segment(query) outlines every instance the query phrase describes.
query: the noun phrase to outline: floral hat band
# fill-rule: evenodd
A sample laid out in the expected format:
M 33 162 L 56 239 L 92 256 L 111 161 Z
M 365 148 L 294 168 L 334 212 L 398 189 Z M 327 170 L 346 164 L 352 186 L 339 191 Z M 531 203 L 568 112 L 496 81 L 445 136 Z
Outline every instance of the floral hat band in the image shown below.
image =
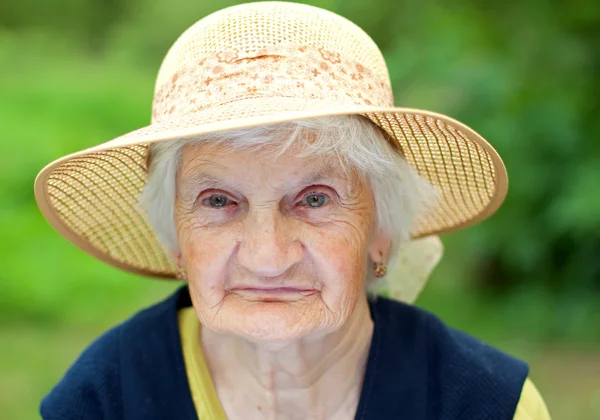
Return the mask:
M 153 122 L 161 122 L 167 119 L 177 119 L 201 110 L 244 99 L 278 97 L 328 101 L 334 104 L 393 107 L 393 96 L 389 78 L 376 74 L 360 63 L 335 51 L 323 48 L 298 45 L 287 45 L 264 48 L 254 52 L 242 52 L 236 49 L 218 52 L 190 63 L 178 69 L 157 88 L 153 104 Z

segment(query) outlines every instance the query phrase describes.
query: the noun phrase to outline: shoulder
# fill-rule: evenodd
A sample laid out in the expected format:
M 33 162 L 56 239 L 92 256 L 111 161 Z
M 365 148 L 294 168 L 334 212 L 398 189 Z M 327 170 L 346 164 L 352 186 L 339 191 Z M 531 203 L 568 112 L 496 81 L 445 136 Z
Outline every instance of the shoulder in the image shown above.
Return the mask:
M 122 323 L 104 333 L 85 349 L 67 371 L 63 377 L 43 400 L 39 409 L 43 419 L 60 419 L 83 418 L 90 419 L 121 418 L 123 410 L 123 377 L 128 375 L 132 368 L 128 355 L 140 348 L 146 349 L 146 353 L 141 357 L 150 357 L 151 342 L 158 340 L 157 331 L 160 331 L 160 324 L 165 322 L 165 313 L 173 303 L 174 296 L 166 300 L 141 311 Z
M 82 418 L 101 419 L 121 412 L 120 404 L 120 361 L 119 354 L 121 325 L 108 331 L 86 348 L 58 383 L 42 401 L 40 411 L 42 418 L 47 419 L 59 419 Z
M 528 368 L 525 363 L 463 332 L 448 326 L 434 315 L 420 308 L 383 298 L 378 298 L 371 304 L 376 330 L 378 322 L 380 333 L 385 338 L 383 342 L 396 347 L 410 345 L 411 349 L 398 351 L 396 357 L 404 357 L 413 361 L 415 374 L 424 376 L 423 392 L 428 394 L 428 405 L 438 411 L 442 418 L 456 418 L 451 413 L 469 414 L 469 418 L 511 418 L 519 401 L 520 394 L 528 374 Z M 497 414 L 501 412 L 506 413 L 503 417 Z M 493 417 L 494 411 L 498 417 Z
M 414 343 L 424 346 L 426 351 L 431 355 L 442 360 L 451 360 L 455 363 L 464 364 L 474 367 L 479 374 L 488 373 L 502 376 L 506 372 L 506 368 L 512 367 L 521 372 L 526 372 L 527 368 L 525 363 L 497 349 L 466 333 L 449 326 L 433 314 L 418 307 L 384 298 L 378 298 L 372 305 L 376 322 L 381 322 L 388 330 L 394 330 L 394 334 L 400 334 L 410 337 Z M 508 372 L 514 372 L 513 368 Z M 521 382 L 521 386 L 525 378 Z

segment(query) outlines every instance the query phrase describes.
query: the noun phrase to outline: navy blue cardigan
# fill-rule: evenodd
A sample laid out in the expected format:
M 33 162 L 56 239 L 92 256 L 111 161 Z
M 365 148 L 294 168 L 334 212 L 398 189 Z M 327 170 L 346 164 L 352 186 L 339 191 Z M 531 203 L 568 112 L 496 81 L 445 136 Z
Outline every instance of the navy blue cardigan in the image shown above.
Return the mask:
M 370 302 L 374 330 L 363 387 L 356 415 L 360 420 L 412 419 L 425 420 L 490 419 L 509 420 L 513 418 L 528 371 L 525 364 L 463 333 L 446 326 L 432 314 L 412 306 L 383 298 Z M 140 312 L 122 324 L 108 331 L 87 348 L 41 404 L 41 416 L 47 420 L 80 419 L 137 419 L 142 420 L 197 419 L 187 380 L 179 333 L 177 311 L 191 304 L 187 288 L 183 287 L 166 300 Z

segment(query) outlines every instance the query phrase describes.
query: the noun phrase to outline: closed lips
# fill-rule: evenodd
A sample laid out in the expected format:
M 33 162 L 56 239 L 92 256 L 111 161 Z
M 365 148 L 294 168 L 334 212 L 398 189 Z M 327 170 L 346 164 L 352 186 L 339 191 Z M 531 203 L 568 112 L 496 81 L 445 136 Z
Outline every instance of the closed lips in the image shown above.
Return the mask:
M 317 291 L 316 289 L 305 288 L 289 287 L 267 287 L 263 288 L 257 287 L 238 287 L 230 290 L 238 293 L 240 291 L 254 293 L 274 294 L 281 293 L 313 293 Z

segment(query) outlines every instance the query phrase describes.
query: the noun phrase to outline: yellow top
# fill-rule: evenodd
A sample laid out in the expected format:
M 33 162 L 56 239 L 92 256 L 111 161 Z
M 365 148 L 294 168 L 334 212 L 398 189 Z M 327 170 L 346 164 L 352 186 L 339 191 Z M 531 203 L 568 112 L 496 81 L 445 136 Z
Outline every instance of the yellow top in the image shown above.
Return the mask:
M 215 389 L 200 345 L 199 334 L 199 322 L 193 307 L 187 307 L 179 310 L 178 315 L 179 327 L 186 370 L 189 385 L 196 412 L 199 419 L 226 420 L 225 414 Z
M 210 375 L 199 341 L 199 322 L 192 306 L 180 310 L 178 314 L 179 318 L 179 327 L 187 375 L 191 393 L 197 414 L 200 419 L 227 420 L 224 411 L 214 388 Z M 519 402 L 515 412 L 514 420 L 550 420 L 550 416 L 542 398 L 532 381 L 528 377 L 524 384 Z

